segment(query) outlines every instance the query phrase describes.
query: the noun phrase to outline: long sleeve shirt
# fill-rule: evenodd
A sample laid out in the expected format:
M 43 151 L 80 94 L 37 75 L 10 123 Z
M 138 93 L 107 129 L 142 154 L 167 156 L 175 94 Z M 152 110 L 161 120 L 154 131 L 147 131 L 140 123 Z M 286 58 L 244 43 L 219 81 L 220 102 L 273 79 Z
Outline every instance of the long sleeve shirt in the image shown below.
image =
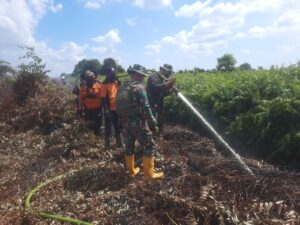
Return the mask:
M 133 98 L 128 98 L 132 100 L 130 100 L 124 105 L 125 109 L 126 109 L 125 112 L 122 110 L 118 112 L 121 117 L 123 124 L 128 127 L 133 127 L 141 125 L 141 122 L 143 125 L 146 119 L 147 123 L 151 126 L 155 126 L 156 125 L 156 121 L 151 110 L 148 100 L 145 88 L 141 83 L 134 80 L 128 80 L 123 83 L 125 89 L 127 89 L 125 87 L 129 87 L 132 92 L 133 96 Z M 131 113 L 127 113 L 126 110 L 129 110 L 133 110 L 131 116 Z M 138 110 L 136 110 L 136 107 L 138 107 Z M 119 87 L 121 89 L 124 87 Z M 123 115 L 121 113 L 124 112 Z
M 147 94 L 151 108 L 157 112 L 159 112 L 163 110 L 163 106 L 164 98 L 165 97 L 171 94 L 170 93 L 169 89 L 166 86 L 166 84 L 164 80 L 158 73 L 153 73 L 155 74 L 150 75 L 147 82 Z
M 133 92 L 137 102 L 140 106 L 142 110 L 143 114 L 143 116 L 149 124 L 153 125 L 152 126 L 156 124 L 156 121 L 151 110 L 146 91 L 143 85 L 141 84 L 135 84 L 137 85 L 133 85 Z

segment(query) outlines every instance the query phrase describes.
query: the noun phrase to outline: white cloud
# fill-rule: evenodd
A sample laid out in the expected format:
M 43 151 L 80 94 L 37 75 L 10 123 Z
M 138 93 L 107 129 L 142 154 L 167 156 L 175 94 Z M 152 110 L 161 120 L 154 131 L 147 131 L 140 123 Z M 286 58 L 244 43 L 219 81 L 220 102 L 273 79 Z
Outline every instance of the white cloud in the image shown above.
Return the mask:
M 99 44 L 98 46 L 92 46 L 91 50 L 101 55 L 106 55 L 104 54 L 110 55 L 115 54 L 116 50 L 115 49 L 116 45 L 122 42 L 120 35 L 119 37 L 119 33 L 118 29 L 115 29 L 108 31 L 106 34 L 97 36 L 97 37 L 92 38 L 93 41 Z
M 177 50 L 183 53 L 195 54 L 206 53 L 212 52 L 213 49 L 222 46 L 226 46 L 226 41 L 231 34 L 231 32 L 226 25 L 215 28 L 209 28 L 203 27 L 201 23 L 194 26 L 191 31 L 187 31 L 183 30 L 177 33 L 172 36 L 167 36 L 163 37 L 160 41 L 156 41 L 154 45 L 156 49 L 161 49 L 171 45 L 177 47 Z M 149 54 L 149 46 L 153 46 L 150 44 L 145 47 L 148 54 Z M 152 51 L 152 54 L 157 53 L 157 51 Z
M 203 2 L 198 1 L 193 4 L 189 5 L 187 4 L 182 6 L 179 10 L 175 12 L 175 16 L 180 17 L 192 17 L 196 16 L 199 12 L 205 8 L 210 4 L 212 0 L 209 0 L 202 3 Z
M 172 3 L 172 0 L 132 0 L 132 4 L 137 7 L 145 9 L 158 9 L 166 7 L 170 7 Z M 103 7 L 103 5 L 111 3 L 115 3 L 126 2 L 125 0 L 80 0 L 83 1 L 84 5 L 85 8 L 94 9 L 99 9 Z
M 234 40 L 240 39 L 244 39 L 246 36 L 246 34 L 242 32 L 239 32 L 235 34 L 232 38 Z
M 102 46 L 98 47 L 92 47 L 91 50 L 100 54 L 100 55 L 104 55 L 105 53 L 109 52 L 110 49 L 106 47 Z
M 9 62 L 14 66 L 18 65 L 20 62 L 17 57 L 24 55 L 24 51 L 17 47 L 19 45 L 23 46 L 23 45 L 35 47 L 36 54 L 43 59 L 43 61 L 47 63 L 47 69 L 51 69 L 50 76 L 57 76 L 62 72 L 72 72 L 75 64 L 82 59 L 95 56 L 92 52 L 108 54 L 115 52 L 115 46 L 122 41 L 121 40 L 117 29 L 108 32 L 102 36 L 95 37 L 94 41 L 100 45 L 90 47 L 87 45 L 78 45 L 77 43 L 70 41 L 66 42 L 57 48 L 50 48 L 46 42 L 42 40 L 36 40 L 34 34 L 40 20 L 49 12 L 57 12 L 63 8 L 63 4 L 54 4 L 52 0 L 0 0 L 0 59 L 4 59 Z
M 47 63 L 47 68 L 51 70 L 50 75 L 57 75 L 64 71 L 71 72 L 75 63 L 85 57 L 85 52 L 88 46 L 86 45 L 80 46 L 73 42 L 64 43 L 57 49 L 53 49 L 48 47 L 46 42 L 42 41 L 37 41 L 34 36 L 35 30 L 41 18 L 46 15 L 48 11 L 57 12 L 63 8 L 63 4 L 54 4 L 52 0 L 9 0 L 11 1 L 4 0 L 0 0 L 0 58 L 4 59 L 10 62 L 15 66 L 20 63 L 17 57 L 24 55 L 24 51 L 16 46 L 20 45 L 33 46 L 37 55 L 43 59 L 43 61 Z
M 110 3 L 116 3 L 114 2 L 119 3 L 125 1 L 123 0 L 80 0 L 84 3 L 84 7 L 88 9 L 98 9 L 102 8 L 105 4 Z
M 38 18 L 40 18 L 46 14 L 48 9 L 55 13 L 59 11 L 63 8 L 63 5 L 60 3 L 56 5 L 55 5 L 53 0 L 27 0 L 29 1 L 24 1 L 28 3 L 28 4 L 33 10 L 35 14 Z M 23 1 L 25 0 L 21 0 L 19 1 Z
M 50 7 L 51 11 L 55 13 L 63 9 L 63 5 L 61 4 L 56 4 L 58 5 L 53 5 Z
M 48 10 L 56 12 L 62 9 L 62 4 L 54 5 L 53 0 L 27 0 L 29 1 L 21 0 L 9 0 L 11 1 L 4 0 L 0 0 L 0 34 L 1 32 L 0 41 L 0 47 L 4 48 L 10 46 L 15 45 L 26 45 L 35 44 L 34 31 L 38 24 L 40 19 L 46 14 Z
M 278 47 L 278 49 L 283 51 L 289 53 L 296 51 L 299 51 L 300 49 L 300 42 L 296 43 L 293 43 L 293 45 L 283 45 Z M 296 60 L 300 60 L 299 58 Z
M 30 9 L 29 5 L 24 1 L 14 0 L 10 1 L 2 0 L 0 2 L 0 34 L 1 32 L 0 41 L 0 46 L 3 47 L 15 45 L 27 44 L 34 41 L 33 33 L 33 29 L 34 29 L 38 22 L 38 18 L 36 18 Z
M 84 58 L 86 58 L 86 50 L 88 49 L 88 45 L 83 45 L 81 46 L 73 42 L 67 42 L 63 44 L 57 49 L 55 49 L 49 48 L 45 42 L 38 42 L 35 46 L 36 50 L 36 54 L 40 56 L 43 60 L 44 59 L 47 64 L 47 69 L 51 69 L 50 75 L 54 76 L 58 76 L 63 72 L 71 73 L 73 70 L 76 63 Z
M 84 5 L 85 8 L 92 9 L 98 9 L 102 7 L 102 6 L 105 2 L 105 0 L 93 0 L 89 1 L 86 1 Z
M 292 28 L 298 28 L 300 24 L 300 15 L 298 10 L 300 10 L 300 6 L 298 9 L 287 11 L 289 12 L 285 12 L 276 20 L 275 21 L 273 25 L 277 27 Z
M 125 20 L 129 27 L 130 26 L 136 26 L 138 22 L 138 18 L 136 17 L 132 17 L 134 18 L 125 18 Z
M 133 0 L 133 4 L 138 7 L 142 8 L 151 9 L 157 9 L 165 7 L 170 7 L 172 2 L 171 0 Z
M 27 45 L 35 48 L 35 52 L 43 61 L 46 65 L 47 69 L 51 70 L 49 74 L 51 76 L 59 76 L 63 72 L 71 73 L 73 70 L 76 63 L 87 56 L 88 45 L 83 45 L 81 46 L 73 42 L 67 42 L 58 47 L 57 49 L 49 48 L 46 42 L 42 41 L 40 42 L 36 42 L 31 45 Z M 17 47 L 12 47 L 8 48 L 0 49 L 0 56 L 5 55 L 5 60 L 12 63 L 13 67 L 21 63 L 21 61 L 17 59 L 26 53 L 24 50 Z
M 147 55 L 151 55 L 155 53 L 160 53 L 160 44 L 150 44 L 146 46 L 145 45 L 146 53 Z
M 113 45 L 117 44 L 121 42 L 121 38 L 120 38 L 118 29 L 115 29 L 111 30 L 104 35 L 102 35 L 92 38 L 92 40 L 98 43 L 108 45 Z
M 253 27 L 248 31 L 248 33 L 250 36 L 251 37 L 263 37 L 267 35 L 268 33 L 269 31 L 270 33 L 270 29 L 269 27 L 265 27 L 257 26 L 257 25 Z
M 299 33 L 300 29 L 300 1 L 292 0 L 275 0 L 271 1 L 253 0 L 245 0 L 221 2 L 217 2 L 210 0 L 204 1 L 197 1 L 191 4 L 186 4 L 179 8 L 175 13 L 176 17 L 196 18 L 199 21 L 189 30 L 182 30 L 172 35 L 167 36 L 155 41 L 154 45 L 161 50 L 168 47 L 171 44 L 178 48 L 176 49 L 183 52 L 189 52 L 193 54 L 199 54 L 205 52 L 211 52 L 222 46 L 227 46 L 230 41 L 248 38 L 261 38 L 280 33 L 297 30 L 296 34 L 300 35 Z M 250 25 L 249 20 L 254 17 L 261 18 L 267 18 L 270 20 L 261 20 L 261 23 L 254 25 Z M 149 54 L 149 46 L 153 45 L 150 43 L 145 48 Z M 273 21 L 269 19 L 274 17 Z
M 166 44 L 176 44 L 177 42 L 177 41 L 176 37 L 168 36 L 162 38 L 161 43 Z M 182 36 L 184 36 L 183 34 Z
M 261 38 L 276 34 L 287 32 L 296 32 L 299 36 L 300 28 L 300 16 L 297 10 L 293 9 L 289 10 L 280 15 L 273 23 L 266 26 L 260 26 L 256 25 L 252 27 L 248 30 L 248 37 L 253 38 Z M 300 10 L 300 6 L 298 9 Z
M 243 52 L 241 53 L 248 55 L 251 53 L 251 50 L 247 49 L 245 49 L 241 51 Z

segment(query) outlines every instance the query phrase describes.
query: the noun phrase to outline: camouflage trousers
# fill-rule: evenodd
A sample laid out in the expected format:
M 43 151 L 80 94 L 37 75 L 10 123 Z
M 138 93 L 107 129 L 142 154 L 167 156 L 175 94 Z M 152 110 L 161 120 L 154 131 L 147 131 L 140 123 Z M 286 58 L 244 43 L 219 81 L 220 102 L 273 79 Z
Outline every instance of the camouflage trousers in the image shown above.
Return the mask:
M 143 150 L 143 155 L 146 156 L 154 156 L 155 152 L 155 143 L 152 136 L 152 133 L 149 128 L 146 122 L 142 120 L 122 120 L 123 130 L 123 138 L 125 146 L 125 154 L 128 155 L 133 155 L 135 152 L 135 141 L 138 141 L 141 146 Z

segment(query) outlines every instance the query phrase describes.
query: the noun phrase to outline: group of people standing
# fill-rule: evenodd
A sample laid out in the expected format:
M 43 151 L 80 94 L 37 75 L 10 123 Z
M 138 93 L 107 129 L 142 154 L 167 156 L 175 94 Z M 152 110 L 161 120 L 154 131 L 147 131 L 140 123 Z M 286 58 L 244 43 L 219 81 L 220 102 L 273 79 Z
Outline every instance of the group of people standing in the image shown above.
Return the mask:
M 155 143 L 152 134 L 158 135 L 162 132 L 163 126 L 163 100 L 165 96 L 169 95 L 175 84 L 176 80 L 172 75 L 172 66 L 167 64 L 163 65 L 158 72 L 153 72 L 149 76 L 145 67 L 136 64 L 126 70 L 130 78 L 122 84 L 118 79 L 115 68 L 109 68 L 105 71 L 106 79 L 102 82 L 97 80 L 95 75 L 92 71 L 88 70 L 81 76 L 81 85 L 79 90 L 78 115 L 84 115 L 85 120 L 91 127 L 95 135 L 100 135 L 102 122 L 102 116 L 104 113 L 105 131 L 105 148 L 109 148 L 112 134 L 112 126 L 114 131 L 117 147 L 124 147 L 126 167 L 132 176 L 139 174 L 140 168 L 136 167 L 134 157 L 136 140 L 143 150 L 143 170 L 145 178 L 158 178 L 163 176 L 163 173 L 155 173 L 154 169 Z M 144 80 L 148 76 L 146 88 L 144 85 Z
M 101 129 L 103 118 L 104 115 L 105 131 L 104 130 L 105 137 L 105 148 L 109 148 L 111 140 L 112 132 L 112 126 L 114 127 L 114 131 L 116 142 L 118 147 L 122 147 L 121 129 L 118 118 L 116 110 L 116 105 L 115 101 L 118 87 L 119 87 L 120 83 L 117 78 L 115 68 L 109 68 L 105 71 L 106 79 L 102 82 L 96 79 L 95 73 L 90 70 L 86 70 L 80 77 L 80 88 L 74 93 L 79 96 L 77 100 L 77 114 L 84 118 L 87 124 L 92 128 L 95 135 L 101 135 Z

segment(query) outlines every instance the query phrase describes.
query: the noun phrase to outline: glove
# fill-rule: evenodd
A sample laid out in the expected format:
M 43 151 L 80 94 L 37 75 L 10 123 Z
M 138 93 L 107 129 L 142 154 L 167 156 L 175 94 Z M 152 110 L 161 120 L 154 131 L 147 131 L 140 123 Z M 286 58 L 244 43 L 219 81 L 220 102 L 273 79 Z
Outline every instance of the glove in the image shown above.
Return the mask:
M 159 134 L 160 130 L 158 126 L 155 126 L 154 129 L 154 134 L 157 134 L 155 135 Z
M 170 78 L 166 83 L 166 85 L 168 88 L 172 88 L 175 84 L 176 82 L 176 78 L 174 77 Z

